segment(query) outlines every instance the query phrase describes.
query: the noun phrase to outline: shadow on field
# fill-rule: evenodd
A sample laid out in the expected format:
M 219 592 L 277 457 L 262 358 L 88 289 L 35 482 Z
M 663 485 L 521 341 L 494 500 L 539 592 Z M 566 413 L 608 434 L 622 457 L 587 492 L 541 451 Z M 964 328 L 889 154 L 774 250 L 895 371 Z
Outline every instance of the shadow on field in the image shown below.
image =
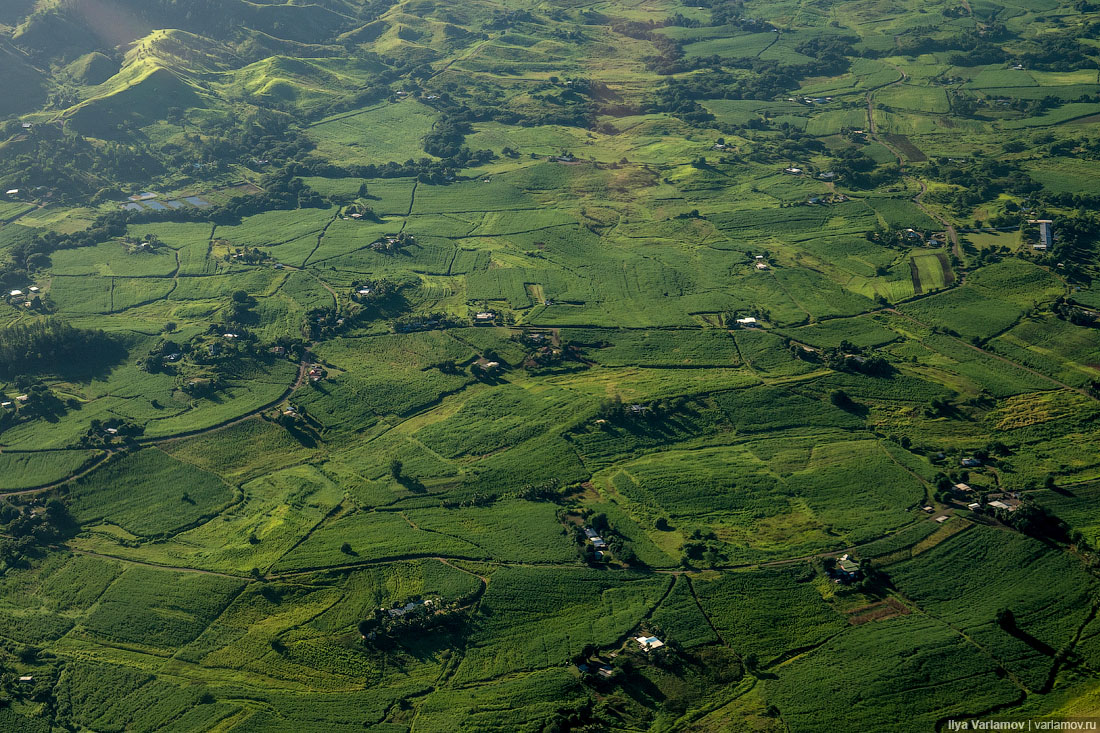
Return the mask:
M 1025 631 L 1014 624 L 1010 625 L 1003 625 L 1002 628 L 1010 635 L 1024 643 L 1039 653 L 1049 657 L 1055 657 L 1056 651 L 1054 648 Z

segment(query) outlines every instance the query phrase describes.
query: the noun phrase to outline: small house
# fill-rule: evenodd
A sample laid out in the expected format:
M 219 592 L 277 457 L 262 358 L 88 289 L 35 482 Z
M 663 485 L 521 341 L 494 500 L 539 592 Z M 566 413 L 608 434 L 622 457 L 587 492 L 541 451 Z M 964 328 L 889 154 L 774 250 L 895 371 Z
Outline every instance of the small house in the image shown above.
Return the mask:
M 24 394 L 16 396 L 16 401 L 23 403 L 25 403 L 29 401 L 29 395 L 25 394 Z
M 758 270 L 765 270 L 769 269 L 769 265 L 765 262 L 761 261 L 756 262 L 755 267 Z
M 942 523 L 947 521 L 949 517 L 946 515 L 942 515 L 940 516 L 935 518 L 935 522 L 942 524 Z
M 1012 502 L 1012 503 L 1000 500 L 995 500 L 990 502 L 989 501 L 989 506 L 996 509 L 1011 512 L 1015 512 L 1019 505 L 1019 501 Z
M 922 507 L 922 510 L 927 513 L 930 513 L 934 511 L 934 508 L 931 506 L 926 506 Z
M 982 466 L 982 461 L 976 458 L 971 457 L 969 458 L 965 458 L 960 461 L 961 466 L 971 468 L 978 467 Z
M 13 402 L 11 401 L 2 401 L 4 402 L 0 402 L 0 408 L 9 408 L 13 406 Z
M 860 564 L 848 554 L 843 554 L 837 561 L 835 568 L 835 572 L 842 577 L 850 580 L 858 577 L 860 573 Z
M 36 286 L 32 286 L 28 288 L 29 292 L 33 293 L 37 293 L 40 292 L 40 288 Z
M 19 297 L 24 295 L 23 291 L 18 289 L 13 289 L 15 290 L 11 290 L 9 295 L 12 297 Z
M 34 679 L 33 675 L 23 675 L 18 678 L 18 682 L 28 684 L 33 683 Z
M 591 528 L 585 527 L 583 530 L 584 534 L 590 539 L 598 537 L 598 533 Z
M 117 435 L 119 431 L 117 428 L 110 427 L 105 429 L 105 432 L 110 435 Z
M 953 490 L 958 493 L 965 494 L 973 493 L 974 490 L 968 485 L 964 483 L 958 483 L 953 485 Z
M 972 511 L 976 511 L 981 508 L 981 504 L 977 502 L 973 502 L 967 505 L 968 510 Z
M 482 323 L 486 323 L 491 322 L 495 319 L 496 315 L 494 312 L 480 312 L 476 313 L 474 318 L 475 322 Z
M 612 677 L 614 670 L 613 668 L 607 665 L 600 665 L 597 669 L 597 675 L 604 679 L 608 679 Z
M 594 550 L 601 551 L 607 548 L 607 544 L 601 537 L 592 538 L 592 543 Z
M 801 168 L 797 167 L 789 167 L 785 169 L 784 168 L 784 172 L 791 175 L 800 175 L 804 172 Z
M 819 174 L 818 178 L 829 181 L 836 179 L 838 175 L 835 171 L 827 171 Z
M 740 325 L 753 325 L 757 324 L 757 319 L 754 317 L 748 316 L 750 317 L 737 318 L 736 323 Z

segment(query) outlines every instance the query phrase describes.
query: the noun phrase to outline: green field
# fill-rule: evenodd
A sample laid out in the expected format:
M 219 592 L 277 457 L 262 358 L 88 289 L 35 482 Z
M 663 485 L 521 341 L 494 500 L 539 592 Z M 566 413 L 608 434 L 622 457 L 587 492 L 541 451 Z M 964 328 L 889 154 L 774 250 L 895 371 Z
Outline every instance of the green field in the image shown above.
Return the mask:
M 1000 720 L 1039 730 L 1100 711 L 1100 453 L 1100 41 L 1100 8 L 1089 2 L 628 1 L 519 3 L 325 0 L 55 2 L 0 2 L 0 591 L 0 731 L 443 733 L 956 731 Z M 1051 220 L 1053 242 L 1041 249 L 1037 221 Z

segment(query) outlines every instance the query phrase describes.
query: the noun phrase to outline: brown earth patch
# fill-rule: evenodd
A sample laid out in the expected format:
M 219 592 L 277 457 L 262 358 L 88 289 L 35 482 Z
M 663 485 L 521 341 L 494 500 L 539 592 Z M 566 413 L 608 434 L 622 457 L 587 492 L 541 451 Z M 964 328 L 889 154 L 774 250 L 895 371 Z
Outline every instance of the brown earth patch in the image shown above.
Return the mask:
M 860 625 L 874 621 L 887 619 L 909 614 L 912 611 L 895 598 L 891 597 L 883 601 L 849 611 L 848 620 L 850 625 Z

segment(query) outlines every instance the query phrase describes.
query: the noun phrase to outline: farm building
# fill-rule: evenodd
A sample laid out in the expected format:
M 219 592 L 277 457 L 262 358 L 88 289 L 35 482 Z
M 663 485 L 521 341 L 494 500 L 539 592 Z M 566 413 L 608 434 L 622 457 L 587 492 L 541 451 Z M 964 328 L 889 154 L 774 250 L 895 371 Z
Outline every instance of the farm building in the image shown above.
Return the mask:
M 801 168 L 792 166 L 785 169 L 784 168 L 784 172 L 791 175 L 800 175 L 804 172 Z
M 474 318 L 475 322 L 480 323 L 491 323 L 496 317 L 496 313 L 489 311 L 484 312 L 480 312 L 476 313 Z
M 762 261 L 757 261 L 755 266 L 757 270 L 766 270 L 770 267 L 768 264 Z
M 750 317 L 737 318 L 736 323 L 740 325 L 754 325 L 757 323 L 757 319 L 754 317 L 748 316 Z
M 953 485 L 953 490 L 958 493 L 962 494 L 966 494 L 973 493 L 974 490 L 968 485 L 964 483 L 958 483 Z
M 475 366 L 484 372 L 494 372 L 500 369 L 501 365 L 500 362 L 491 360 L 481 357 L 474 362 Z
M 857 578 L 860 573 L 860 566 L 858 562 L 848 554 L 844 554 L 838 559 L 835 569 L 835 573 L 843 578 L 851 580 Z
M 1053 246 L 1053 230 L 1052 232 L 1053 221 L 1048 219 L 1040 220 L 1028 220 L 1028 224 L 1037 224 L 1039 227 L 1039 242 L 1034 245 L 1034 249 L 1039 249 L 1044 250 Z
M 989 502 L 989 506 L 993 508 L 1009 512 L 1015 512 L 1019 507 L 1021 503 L 1017 500 L 1010 500 L 996 500 Z
M 389 616 L 394 618 L 403 616 L 422 607 L 431 606 L 433 602 L 430 600 L 425 600 L 409 602 L 403 606 L 389 609 L 385 609 Z
M 23 291 L 18 289 L 13 289 L 15 290 L 11 290 L 9 295 L 12 297 L 18 297 L 24 295 Z
M 635 641 L 639 644 L 643 651 L 647 652 L 660 647 L 664 646 L 664 643 L 656 637 L 651 636 L 647 637 L 640 636 L 635 638 Z
M 977 502 L 973 502 L 969 504 L 968 503 L 967 508 L 972 511 L 973 511 L 977 510 L 981 508 L 981 504 Z

